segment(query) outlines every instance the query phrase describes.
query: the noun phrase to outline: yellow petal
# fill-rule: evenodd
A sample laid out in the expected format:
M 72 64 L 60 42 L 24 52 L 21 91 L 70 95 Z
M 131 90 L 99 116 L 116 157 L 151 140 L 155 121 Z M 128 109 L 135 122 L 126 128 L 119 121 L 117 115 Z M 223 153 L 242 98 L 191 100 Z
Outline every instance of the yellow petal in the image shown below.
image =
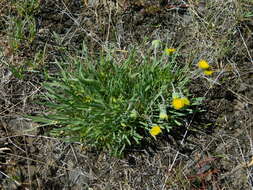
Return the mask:
M 203 60 L 200 60 L 198 63 L 198 67 L 201 69 L 208 69 L 210 66 L 207 61 Z
M 155 136 L 162 132 L 160 126 L 156 125 L 154 126 L 149 130 L 151 131 L 149 131 L 152 136 Z
M 209 76 L 213 74 L 215 72 L 211 70 L 205 70 L 204 73 L 205 75 Z
M 171 55 L 177 50 L 174 48 L 167 48 L 164 50 L 167 55 Z
M 183 108 L 185 104 L 183 100 L 180 98 L 175 98 L 174 100 L 173 98 L 172 105 L 175 109 L 179 109 Z

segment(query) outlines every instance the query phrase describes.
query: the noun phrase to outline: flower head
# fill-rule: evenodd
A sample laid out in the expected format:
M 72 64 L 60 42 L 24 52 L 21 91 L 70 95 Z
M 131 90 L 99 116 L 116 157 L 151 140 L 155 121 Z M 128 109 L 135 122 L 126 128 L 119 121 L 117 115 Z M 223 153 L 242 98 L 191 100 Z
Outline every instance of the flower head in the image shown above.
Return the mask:
M 172 102 L 172 106 L 175 107 L 173 108 L 178 110 L 190 104 L 190 100 L 189 102 L 188 98 L 184 97 L 182 98 L 174 98 Z
M 149 130 L 151 131 L 149 131 L 152 136 L 154 137 L 161 133 L 162 132 L 160 126 L 156 125 L 155 125 Z
M 203 73 L 208 76 L 212 75 L 214 72 L 213 70 L 205 70 Z
M 174 48 L 167 48 L 164 50 L 166 55 L 171 55 L 177 50 Z
M 183 100 L 180 98 L 174 98 L 172 102 L 172 106 L 176 109 L 180 109 L 184 107 L 184 105 L 185 105 Z
M 168 116 L 167 113 L 160 112 L 162 113 L 159 114 L 159 118 L 162 120 L 168 120 Z
M 210 68 L 210 66 L 207 61 L 203 60 L 200 60 L 198 63 L 198 67 L 201 69 L 205 69 L 205 70 L 209 68 Z
M 166 105 L 162 104 L 160 105 L 159 106 L 160 111 L 159 118 L 162 120 L 168 120 L 168 117 L 166 109 Z

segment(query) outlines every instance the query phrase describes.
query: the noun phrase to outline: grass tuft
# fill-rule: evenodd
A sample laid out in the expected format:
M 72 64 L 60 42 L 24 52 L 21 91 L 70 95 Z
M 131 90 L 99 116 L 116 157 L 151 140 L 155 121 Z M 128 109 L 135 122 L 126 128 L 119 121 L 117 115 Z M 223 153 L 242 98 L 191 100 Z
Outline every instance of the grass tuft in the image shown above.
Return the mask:
M 176 55 L 169 56 L 165 53 L 158 56 L 155 52 L 153 56 L 147 56 L 140 60 L 134 49 L 127 58 L 121 62 L 117 62 L 110 56 L 106 56 L 102 55 L 98 61 L 91 60 L 87 57 L 83 60 L 75 58 L 72 64 L 72 72 L 68 72 L 63 63 L 58 62 L 61 72 L 57 79 L 53 80 L 44 84 L 47 91 L 46 97 L 51 99 L 50 103 L 46 103 L 49 109 L 48 115 L 32 118 L 37 122 L 41 122 L 47 125 L 52 125 L 56 123 L 57 127 L 51 131 L 52 135 L 68 137 L 69 141 L 80 141 L 93 147 L 105 149 L 109 150 L 114 155 L 121 155 L 125 148 L 134 144 L 139 144 L 144 137 L 153 141 L 155 136 L 166 131 L 167 132 L 174 127 L 182 124 L 182 118 L 194 111 L 186 107 L 190 103 L 188 99 L 188 103 L 177 109 L 171 104 L 173 98 L 185 97 L 189 96 L 187 85 L 190 81 L 186 73 L 188 68 L 187 65 L 183 66 L 176 61 Z M 159 128 L 159 132 L 155 132 L 156 135 L 151 130 L 155 125 Z M 160 117 L 166 114 L 166 117 Z

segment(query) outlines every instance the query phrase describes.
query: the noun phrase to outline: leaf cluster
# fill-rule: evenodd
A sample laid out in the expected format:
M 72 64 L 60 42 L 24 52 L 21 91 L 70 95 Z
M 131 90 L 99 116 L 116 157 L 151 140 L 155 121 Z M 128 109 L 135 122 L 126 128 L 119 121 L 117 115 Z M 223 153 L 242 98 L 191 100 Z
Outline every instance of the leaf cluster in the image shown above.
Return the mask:
M 58 77 L 52 79 L 44 85 L 47 91 L 46 97 L 47 101 L 46 104 L 49 110 L 47 115 L 38 117 L 32 117 L 35 121 L 44 123 L 46 125 L 53 125 L 57 126 L 51 132 L 51 134 L 61 137 L 63 136 L 71 141 L 79 141 L 93 147 L 109 150 L 113 155 L 121 155 L 124 149 L 134 144 L 139 144 L 145 138 L 153 140 L 155 139 L 148 134 L 151 127 L 154 123 L 159 123 L 162 127 L 168 131 L 174 126 L 181 124 L 179 118 L 187 115 L 174 110 L 170 105 L 172 98 L 172 94 L 175 87 L 186 94 L 187 92 L 186 86 L 189 81 L 186 73 L 187 67 L 177 63 L 174 58 L 163 55 L 156 57 L 149 56 L 141 58 L 134 49 L 125 61 L 118 62 L 110 56 L 101 55 L 99 60 L 95 61 L 88 58 L 84 59 L 75 58 L 72 64 L 72 72 L 65 68 L 63 63 L 57 63 L 61 71 Z M 159 118 L 160 107 L 167 110 L 170 115 L 168 121 L 161 121 Z

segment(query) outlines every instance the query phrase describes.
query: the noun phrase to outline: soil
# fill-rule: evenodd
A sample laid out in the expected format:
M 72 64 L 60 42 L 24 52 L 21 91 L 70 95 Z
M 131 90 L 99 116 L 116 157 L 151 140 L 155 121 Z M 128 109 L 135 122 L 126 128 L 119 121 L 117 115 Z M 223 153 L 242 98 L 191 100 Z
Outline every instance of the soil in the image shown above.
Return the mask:
M 175 130 L 165 137 L 161 136 L 153 147 L 133 148 L 129 149 L 123 158 L 115 158 L 104 152 L 98 152 L 88 148 L 79 143 L 66 143 L 60 140 L 45 135 L 45 129 L 38 128 L 37 124 L 25 119 L 25 115 L 42 113 L 45 108 L 35 103 L 36 95 L 43 93 L 41 82 L 45 80 L 40 74 L 25 71 L 23 75 L 18 77 L 6 66 L 1 66 L 0 109 L 0 180 L 2 189 L 120 189 L 158 189 L 204 189 L 249 189 L 253 188 L 252 166 L 246 165 L 253 160 L 253 127 L 252 123 L 253 105 L 253 64 L 251 56 L 253 56 L 253 25 L 250 20 L 240 21 L 235 34 L 230 37 L 239 48 L 227 53 L 223 56 L 216 56 L 220 63 L 225 63 L 224 68 L 219 64 L 213 66 L 219 71 L 210 78 L 203 76 L 195 77 L 189 87 L 193 97 L 205 97 L 202 107 L 204 111 L 193 115 L 187 120 L 184 130 Z M 124 50 L 130 44 L 143 44 L 143 36 L 147 36 L 151 39 L 161 39 L 175 47 L 182 46 L 180 51 L 186 52 L 195 48 L 187 46 L 197 40 L 187 41 L 192 32 L 193 18 L 189 8 L 180 6 L 173 1 L 169 4 L 158 3 L 154 4 L 132 3 L 110 2 L 98 3 L 94 1 L 42 0 L 39 10 L 35 15 L 37 27 L 37 35 L 31 46 L 21 47 L 18 53 L 8 52 L 0 60 L 11 62 L 16 68 L 23 61 L 35 55 L 36 52 L 43 50 L 46 44 L 46 56 L 40 70 L 50 69 L 52 73 L 57 72 L 52 64 L 55 59 L 63 60 L 67 49 L 68 55 L 74 54 L 77 48 L 81 49 L 81 40 L 88 44 L 90 53 L 96 56 L 103 46 L 106 50 L 107 42 L 119 44 L 117 48 Z M 180 59 L 186 62 L 194 62 L 195 58 L 183 53 Z M 207 11 L 202 3 L 195 10 L 200 14 Z M 0 36 L 6 35 L 0 27 Z M 54 33 L 58 35 L 63 40 L 57 40 Z M 1 41 L 7 49 L 7 45 L 2 37 Z

